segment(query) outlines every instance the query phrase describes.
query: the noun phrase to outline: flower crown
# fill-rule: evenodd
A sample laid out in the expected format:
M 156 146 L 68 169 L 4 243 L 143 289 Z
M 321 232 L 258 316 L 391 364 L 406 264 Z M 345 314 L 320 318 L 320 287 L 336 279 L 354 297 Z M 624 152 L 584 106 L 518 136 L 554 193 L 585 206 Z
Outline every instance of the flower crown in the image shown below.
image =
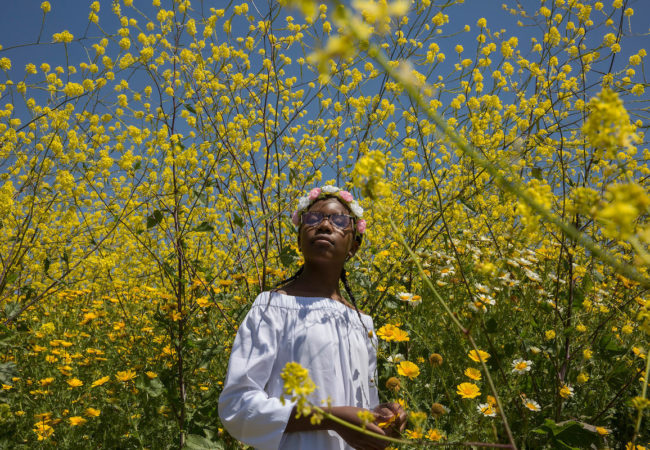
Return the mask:
M 313 203 L 320 199 L 330 197 L 335 197 L 342 201 L 350 210 L 356 222 L 356 230 L 359 234 L 363 234 L 366 229 L 366 221 L 362 218 L 364 210 L 348 191 L 342 190 L 335 186 L 327 185 L 320 188 L 315 188 L 310 191 L 308 195 L 299 199 L 296 211 L 292 213 L 292 221 L 297 228 L 300 224 L 300 219 L 302 212 L 306 211 Z

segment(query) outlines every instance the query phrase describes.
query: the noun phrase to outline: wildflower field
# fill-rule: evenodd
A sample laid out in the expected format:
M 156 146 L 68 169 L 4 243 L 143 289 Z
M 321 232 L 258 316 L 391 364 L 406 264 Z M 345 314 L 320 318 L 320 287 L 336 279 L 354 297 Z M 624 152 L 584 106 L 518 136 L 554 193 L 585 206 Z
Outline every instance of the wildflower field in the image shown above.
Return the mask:
M 75 1 L 75 15 L 56 2 L 14 2 L 36 19 L 15 42 L 0 43 L 0 448 L 242 448 L 221 426 L 216 408 L 234 334 L 257 293 L 292 275 L 301 264 L 290 214 L 305 191 L 328 182 L 353 192 L 365 210 L 369 226 L 357 256 L 347 264 L 352 291 L 376 323 L 380 400 L 400 402 L 409 414 L 408 428 L 393 448 L 496 446 L 503 448 L 646 448 L 650 443 L 648 384 L 650 333 L 650 173 L 647 131 L 650 117 L 645 41 L 650 44 L 647 0 L 504 0 L 492 3 L 489 19 L 477 14 L 478 0 L 227 1 L 171 0 Z

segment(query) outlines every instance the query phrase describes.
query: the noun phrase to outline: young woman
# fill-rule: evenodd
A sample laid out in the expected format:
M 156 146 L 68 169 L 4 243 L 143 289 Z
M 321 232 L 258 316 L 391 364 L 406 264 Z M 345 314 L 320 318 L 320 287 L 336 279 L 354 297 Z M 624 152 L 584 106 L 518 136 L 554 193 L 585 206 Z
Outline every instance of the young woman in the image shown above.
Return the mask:
M 371 317 L 359 312 L 345 277 L 344 263 L 354 256 L 361 242 L 366 223 L 362 218 L 363 210 L 349 193 L 332 186 L 314 189 L 300 201 L 292 219 L 298 230 L 298 243 L 305 263 L 297 273 L 274 290 L 259 295 L 241 325 L 234 341 L 224 388 L 219 399 L 219 414 L 226 429 L 239 440 L 260 449 L 384 449 L 388 442 L 355 431 L 326 419 L 318 425 L 312 425 L 308 417 L 296 418 L 295 405 L 288 401 L 282 402 L 283 384 L 280 374 L 288 362 L 297 362 L 307 369 L 317 388 L 309 397 L 311 403 L 348 422 L 360 425 L 359 411 L 372 410 L 377 422 L 367 424 L 365 428 L 381 435 L 386 434 L 376 423 L 393 420 L 396 429 L 403 430 L 407 414 L 395 403 L 379 405 L 376 384 L 376 340 Z M 353 306 L 342 296 L 339 281 L 343 283 Z

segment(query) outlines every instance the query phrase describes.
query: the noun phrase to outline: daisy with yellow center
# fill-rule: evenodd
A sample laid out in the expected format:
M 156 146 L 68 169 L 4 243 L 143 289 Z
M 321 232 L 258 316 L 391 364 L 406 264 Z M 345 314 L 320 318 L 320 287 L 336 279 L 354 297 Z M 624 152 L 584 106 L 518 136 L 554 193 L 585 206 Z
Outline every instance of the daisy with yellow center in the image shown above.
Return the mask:
M 418 366 L 411 362 L 407 361 L 403 361 L 399 363 L 397 370 L 399 375 L 407 377 L 410 379 L 414 379 L 418 376 L 420 372 Z
M 481 362 L 481 360 L 484 362 L 488 360 L 490 358 L 490 354 L 484 351 L 480 350 L 476 351 L 477 350 L 472 350 L 468 353 L 468 357 L 472 360 L 476 362 Z
M 512 372 L 519 374 L 525 374 L 525 373 L 530 371 L 532 366 L 532 361 L 519 358 L 520 359 L 515 359 L 512 363 Z
M 496 415 L 496 410 L 492 405 L 488 403 L 483 403 L 485 404 L 481 404 L 477 405 L 477 408 L 478 412 L 488 417 L 495 417 Z
M 465 375 L 469 378 L 476 381 L 481 380 L 482 376 L 480 371 L 474 368 L 468 368 L 464 371 L 464 375 Z
M 411 301 L 413 294 L 406 292 L 401 292 L 397 294 L 398 299 L 406 302 Z
M 534 400 L 529 399 L 523 396 L 522 400 L 525 407 L 529 410 L 535 412 L 539 412 L 541 409 L 540 405 Z
M 469 399 L 475 398 L 481 394 L 479 387 L 473 383 L 462 383 L 457 386 L 457 392 L 462 398 Z

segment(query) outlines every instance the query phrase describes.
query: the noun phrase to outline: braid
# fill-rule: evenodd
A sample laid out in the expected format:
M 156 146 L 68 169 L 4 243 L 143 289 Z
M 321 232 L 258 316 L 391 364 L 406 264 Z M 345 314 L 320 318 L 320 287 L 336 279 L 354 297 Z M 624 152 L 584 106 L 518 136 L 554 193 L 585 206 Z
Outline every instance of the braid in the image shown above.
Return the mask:
M 369 330 L 366 328 L 365 324 L 362 319 L 361 314 L 358 308 L 356 299 L 353 294 L 348 282 L 345 268 L 343 268 L 341 272 L 340 278 L 343 283 L 345 289 L 356 311 L 360 321 L 365 331 L 369 334 Z
M 274 290 L 285 285 L 298 278 L 301 273 L 303 272 L 304 266 L 304 265 L 299 268 L 295 274 L 288 278 L 280 282 L 274 286 Z

